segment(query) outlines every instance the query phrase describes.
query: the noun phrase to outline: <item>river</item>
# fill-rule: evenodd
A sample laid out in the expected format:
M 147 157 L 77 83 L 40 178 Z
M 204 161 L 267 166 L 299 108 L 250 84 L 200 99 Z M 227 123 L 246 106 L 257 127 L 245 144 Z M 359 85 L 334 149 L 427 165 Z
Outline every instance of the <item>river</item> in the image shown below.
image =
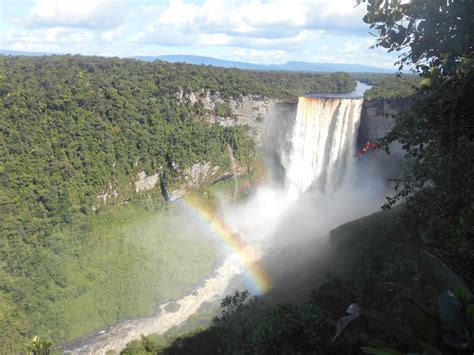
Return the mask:
M 123 321 L 117 325 L 112 327 L 107 330 L 96 333 L 84 339 L 67 346 L 63 346 L 61 350 L 66 354 L 104 354 L 110 350 L 120 352 L 130 341 L 140 339 L 141 335 L 158 334 L 163 334 L 172 327 L 180 325 L 199 309 L 202 304 L 220 299 L 226 294 L 226 290 L 231 280 L 236 276 L 244 272 L 245 265 L 242 265 L 241 259 L 247 262 L 256 262 L 261 258 L 262 254 L 259 247 L 255 246 L 247 246 L 238 254 L 233 254 L 227 257 L 223 263 L 216 271 L 214 276 L 206 280 L 203 285 L 194 290 L 188 295 L 176 301 L 163 304 L 159 306 L 160 311 L 153 316 L 149 317 Z M 181 307 L 175 312 L 167 312 L 165 309 L 169 303 L 176 303 Z

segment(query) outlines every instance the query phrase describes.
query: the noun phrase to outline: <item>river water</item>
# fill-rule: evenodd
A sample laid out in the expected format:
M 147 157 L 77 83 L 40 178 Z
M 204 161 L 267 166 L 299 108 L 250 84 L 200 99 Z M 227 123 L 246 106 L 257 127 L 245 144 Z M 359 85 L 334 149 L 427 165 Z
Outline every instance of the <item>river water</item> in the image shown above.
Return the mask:
M 308 96 L 306 97 L 325 98 L 343 98 L 352 99 L 363 98 L 364 96 L 365 91 L 369 90 L 372 86 L 359 81 L 355 81 L 357 85 L 355 90 L 349 93 L 313 93 L 305 96 Z
M 258 246 L 247 246 L 238 254 L 233 254 L 227 257 L 223 264 L 216 271 L 215 276 L 206 280 L 202 286 L 196 289 L 188 295 L 172 303 L 176 303 L 181 307 L 175 312 L 167 312 L 165 308 L 170 303 L 166 303 L 159 306 L 160 311 L 155 315 L 150 317 L 124 321 L 110 328 L 106 331 L 102 331 L 91 336 L 85 339 L 64 347 L 62 349 L 65 354 L 104 354 L 110 350 L 118 352 L 125 348 L 126 344 L 133 340 L 140 339 L 141 335 L 158 334 L 163 334 L 172 327 L 180 325 L 199 309 L 202 304 L 220 299 L 226 294 L 225 292 L 230 282 L 234 277 L 243 273 L 246 266 L 242 264 L 242 258 L 248 262 L 256 262 L 261 258 L 262 254 Z

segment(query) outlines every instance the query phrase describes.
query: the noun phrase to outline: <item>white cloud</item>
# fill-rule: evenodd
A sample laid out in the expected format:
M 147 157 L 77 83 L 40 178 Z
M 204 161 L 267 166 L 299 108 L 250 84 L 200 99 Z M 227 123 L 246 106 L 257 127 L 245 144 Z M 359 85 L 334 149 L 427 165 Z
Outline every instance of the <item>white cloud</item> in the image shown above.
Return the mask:
M 98 38 L 94 32 L 82 30 L 56 27 L 43 29 L 38 29 L 27 31 L 21 31 L 13 30 L 5 32 L 3 36 L 2 45 L 5 45 L 11 49 L 17 50 L 38 51 L 53 51 L 61 49 L 65 52 L 71 52 L 71 49 L 97 42 Z
M 205 34 L 200 34 L 198 39 L 198 43 L 202 45 L 210 45 L 208 46 L 215 45 L 220 46 L 224 45 L 228 45 L 232 42 L 232 38 L 226 34 L 222 33 L 208 34 L 203 33 Z
M 348 23 L 360 25 L 360 29 L 364 27 L 361 20 L 364 10 L 362 7 L 354 7 L 356 1 L 352 0 L 277 0 L 272 2 L 259 0 L 230 1 L 226 0 L 206 0 L 204 4 L 200 7 L 198 19 L 203 23 L 205 28 L 224 27 L 229 31 L 245 33 L 256 31 L 266 28 L 276 28 L 323 29 L 333 28 L 338 24 L 347 27 Z
M 394 62 L 393 57 L 382 51 L 370 51 L 366 48 L 375 41 L 368 34 L 368 26 L 362 22 L 364 6 L 354 7 L 356 0 L 160 0 L 153 1 L 141 0 L 35 0 L 31 3 L 15 0 L 0 0 L 8 4 L 0 44 L 3 48 L 20 50 L 118 55 L 123 56 L 170 54 L 196 54 L 257 63 L 279 63 L 287 61 L 301 61 L 373 63 L 378 66 Z
M 163 13 L 157 22 L 162 26 L 166 26 L 170 27 L 174 29 L 186 29 L 189 27 L 193 27 L 197 16 L 199 11 L 199 6 L 192 4 L 186 4 L 179 0 L 170 0 L 169 6 Z
M 348 41 L 346 42 L 345 42 L 343 47 L 339 49 L 338 48 L 338 52 L 343 53 L 356 53 L 361 51 L 361 43 L 358 42 Z
M 186 46 L 191 45 L 196 42 L 199 34 L 195 32 L 191 31 L 185 31 L 180 29 L 176 29 L 169 27 L 160 25 L 159 22 L 155 24 L 151 24 L 145 31 L 139 33 L 131 39 L 133 41 L 139 43 L 162 45 L 177 46 Z
M 305 41 L 313 41 L 324 33 L 339 32 L 348 26 L 357 33 L 366 27 L 361 20 L 363 8 L 354 8 L 353 0 L 341 0 L 336 2 L 329 0 L 278 0 L 271 2 L 260 0 L 207 0 L 201 5 L 186 3 L 181 0 L 170 0 L 169 4 L 160 17 L 151 24 L 135 38 L 139 41 L 161 45 L 169 43 L 172 35 L 176 41 L 177 45 L 187 45 L 193 41 L 201 45 L 231 45 L 255 48 L 281 48 L 287 50 L 303 50 Z
M 35 0 L 34 6 L 29 11 L 25 22 L 27 26 L 36 27 L 36 26 L 77 27 L 109 27 L 118 25 L 123 18 L 125 9 L 124 4 L 116 1 L 105 0 Z
M 233 48 L 231 52 L 231 56 L 227 56 L 227 59 L 232 60 L 237 60 L 245 62 L 267 64 L 280 64 L 286 62 L 285 58 L 288 53 L 282 50 L 265 50 L 251 49 L 237 48 Z
M 101 34 L 101 39 L 105 42 L 113 42 L 119 40 L 123 40 L 127 34 L 128 32 L 128 27 L 125 25 L 121 25 L 123 26 L 116 27 L 106 31 Z
M 316 51 L 310 55 L 307 56 L 304 60 L 312 62 L 327 63 L 361 64 L 394 70 L 395 68 L 393 64 L 395 62 L 395 58 L 393 54 L 388 54 L 383 50 L 366 50 L 364 47 L 359 50 L 355 49 L 358 46 L 354 46 L 352 51 L 348 51 L 346 47 L 333 49 L 329 51 Z
M 303 50 L 307 46 L 313 41 L 320 37 L 324 32 L 322 31 L 307 30 L 303 30 L 295 36 L 291 37 L 272 38 L 258 37 L 235 37 L 230 43 L 234 45 L 239 46 L 253 48 L 266 48 L 273 49 L 296 50 Z

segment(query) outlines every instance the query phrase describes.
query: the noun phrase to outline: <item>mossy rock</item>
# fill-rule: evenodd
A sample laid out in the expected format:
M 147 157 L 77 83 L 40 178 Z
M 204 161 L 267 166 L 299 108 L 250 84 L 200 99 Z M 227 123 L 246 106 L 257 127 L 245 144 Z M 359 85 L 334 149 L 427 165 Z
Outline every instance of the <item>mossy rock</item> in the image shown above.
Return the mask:
M 166 312 L 170 313 L 174 313 L 178 311 L 181 307 L 181 305 L 177 303 L 173 302 L 168 304 L 164 307 L 164 308 Z

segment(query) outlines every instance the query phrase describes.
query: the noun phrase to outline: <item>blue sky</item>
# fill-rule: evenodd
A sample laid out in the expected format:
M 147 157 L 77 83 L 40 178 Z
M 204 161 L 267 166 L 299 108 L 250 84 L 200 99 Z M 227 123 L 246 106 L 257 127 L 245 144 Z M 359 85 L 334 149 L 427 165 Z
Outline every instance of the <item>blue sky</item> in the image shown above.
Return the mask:
M 392 69 L 396 58 L 381 49 L 372 50 L 368 48 L 375 40 L 369 33 L 369 26 L 363 23 L 364 6 L 355 6 L 356 0 L 202 0 L 196 1 L 182 0 L 0 0 L 0 48 L 12 50 L 87 54 L 124 57 L 142 55 L 189 54 L 215 57 L 223 59 L 265 64 L 298 61 L 365 64 Z

